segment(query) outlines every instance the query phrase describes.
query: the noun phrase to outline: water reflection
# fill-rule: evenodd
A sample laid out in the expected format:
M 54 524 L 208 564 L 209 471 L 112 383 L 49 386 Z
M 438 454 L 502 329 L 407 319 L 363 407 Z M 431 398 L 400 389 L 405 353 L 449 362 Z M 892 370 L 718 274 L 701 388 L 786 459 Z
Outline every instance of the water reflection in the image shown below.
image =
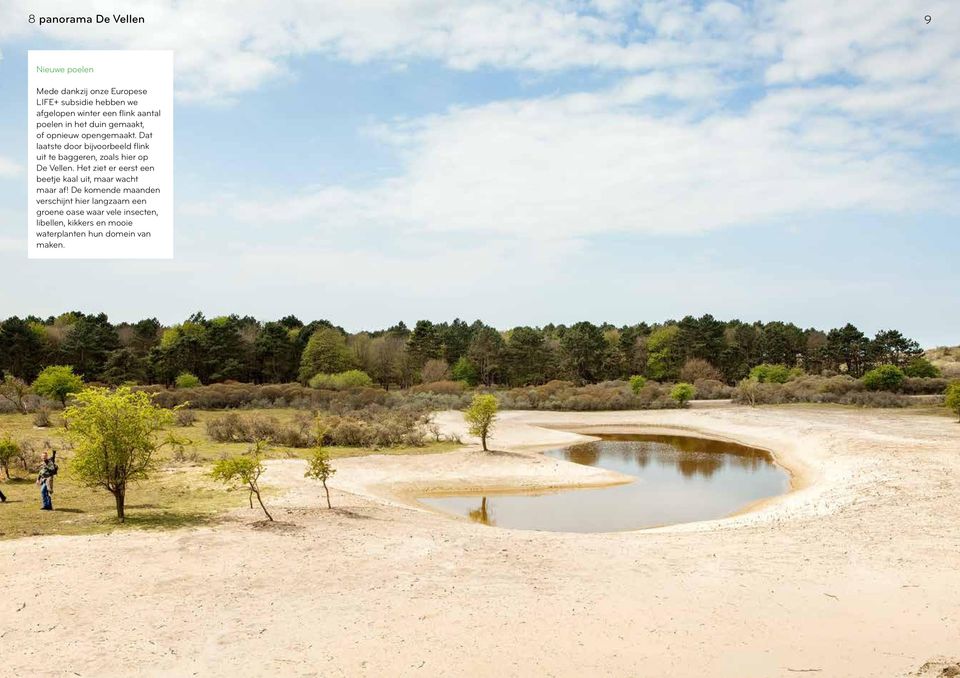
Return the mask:
M 602 435 L 602 440 L 551 451 L 547 455 L 586 465 L 611 469 L 635 477 L 635 481 L 625 485 L 534 494 L 493 494 L 422 498 L 424 503 L 486 525 L 539 530 L 593 532 L 622 530 L 721 517 L 734 512 L 751 502 L 785 492 L 789 487 L 789 478 L 785 471 L 773 464 L 766 452 L 737 444 L 685 436 L 625 435 Z
M 468 511 L 468 516 L 472 521 L 481 523 L 487 525 L 496 525 L 489 514 L 487 506 L 487 497 L 483 496 L 481 500 L 480 508 Z

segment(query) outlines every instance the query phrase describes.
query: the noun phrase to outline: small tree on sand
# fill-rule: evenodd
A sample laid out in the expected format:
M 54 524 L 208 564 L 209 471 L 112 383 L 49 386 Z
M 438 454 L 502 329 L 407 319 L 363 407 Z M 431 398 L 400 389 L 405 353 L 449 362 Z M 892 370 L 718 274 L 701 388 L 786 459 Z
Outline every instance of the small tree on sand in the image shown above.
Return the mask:
M 148 477 L 155 464 L 155 453 L 164 446 L 178 444 L 178 440 L 171 435 L 162 441 L 157 439 L 157 434 L 173 422 L 174 411 L 157 407 L 153 402 L 153 396 L 145 392 L 134 392 L 128 387 L 121 387 L 112 392 L 107 389 L 95 387 L 86 389 L 76 395 L 74 404 L 65 410 L 64 415 L 68 435 L 74 443 L 72 469 L 77 478 L 85 485 L 105 488 L 115 496 L 117 518 L 124 523 L 126 489 L 130 481 Z
M 958 421 L 960 421 L 960 381 L 955 381 L 948 386 L 945 393 L 945 405 L 952 411 L 958 415 Z
M 75 374 L 71 366 L 55 365 L 46 368 L 39 374 L 33 384 L 33 391 L 41 396 L 57 400 L 64 406 L 69 395 L 81 391 L 83 384 L 81 377 Z
M 498 401 L 494 395 L 475 395 L 471 404 L 464 413 L 464 417 L 469 426 L 469 434 L 480 437 L 483 451 L 487 451 L 487 440 L 494 425 L 498 409 Z
M 675 385 L 670 392 L 670 397 L 676 401 L 682 409 L 688 402 L 695 396 L 696 390 L 694 386 L 688 383 L 682 382 Z
M 332 466 L 327 452 L 323 445 L 323 429 L 318 429 L 317 443 L 308 459 L 308 468 L 304 475 L 308 478 L 321 481 L 325 492 L 328 509 L 332 508 L 329 490 L 327 484 L 327 480 L 334 475 L 336 471 Z
M 263 503 L 258 481 L 265 469 L 262 463 L 261 454 L 264 445 L 263 441 L 257 441 L 250 454 L 233 457 L 219 460 L 215 463 L 210 475 L 215 479 L 226 484 L 238 483 L 247 487 L 249 491 L 250 508 L 253 508 L 252 498 L 256 497 L 268 520 L 273 521 L 272 517 Z

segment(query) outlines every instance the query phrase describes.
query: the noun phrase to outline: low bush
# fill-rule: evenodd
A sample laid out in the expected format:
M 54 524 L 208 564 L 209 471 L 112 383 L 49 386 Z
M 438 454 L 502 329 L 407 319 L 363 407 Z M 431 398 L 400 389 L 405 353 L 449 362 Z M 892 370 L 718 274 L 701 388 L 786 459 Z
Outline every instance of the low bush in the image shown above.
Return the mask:
M 259 415 L 241 415 L 237 413 L 229 413 L 209 420 L 205 423 L 207 433 L 215 442 L 245 442 L 252 443 L 263 441 L 280 446 L 297 448 L 310 447 L 317 441 L 312 433 L 312 417 L 304 413 L 289 423 L 281 423 L 274 417 Z
M 923 357 L 914 357 L 904 368 L 904 372 L 907 377 L 916 378 L 933 378 L 940 377 L 941 373 L 940 369 L 927 359 Z
M 733 397 L 734 388 L 720 381 L 712 379 L 698 379 L 693 384 L 696 390 L 698 399 L 712 400 L 721 399 L 728 399 Z
M 798 368 L 791 368 L 782 364 L 773 364 L 765 363 L 753 367 L 750 371 L 749 376 L 761 383 L 785 383 L 803 375 L 803 371 Z
M 806 375 L 785 383 L 763 383 L 753 379 L 744 379 L 736 388 L 733 398 L 735 402 L 753 405 L 757 404 L 808 403 L 831 403 L 853 405 L 865 407 L 902 407 L 911 403 L 906 396 L 885 392 L 867 391 L 863 382 L 846 375 L 826 377 Z
M 46 428 L 53 425 L 51 413 L 50 409 L 47 407 L 40 407 L 34 412 L 33 419 L 34 425 L 41 428 Z
M 245 415 L 234 412 L 210 419 L 206 425 L 208 435 L 217 442 L 264 442 L 281 447 L 302 448 L 314 447 L 320 442 L 327 445 L 378 448 L 383 447 L 424 445 L 428 434 L 428 417 L 424 413 L 408 408 L 390 410 L 373 406 L 366 409 L 345 413 L 320 413 L 316 419 L 306 413 L 299 414 L 290 422 L 280 422 L 274 417 L 259 415 Z M 323 441 L 317 441 L 317 428 L 323 431 Z
M 698 380 L 713 380 L 718 381 L 722 379 L 720 371 L 709 362 L 699 358 L 691 358 L 686 361 L 680 371 L 680 377 L 683 382 L 694 382 Z
M 179 389 L 194 388 L 202 385 L 200 379 L 190 372 L 183 372 L 176 377 L 175 382 L 175 387 Z
M 333 374 L 320 373 L 313 376 L 309 381 L 309 386 L 314 389 L 325 389 L 339 391 L 372 387 L 374 381 L 364 372 L 356 369 Z
M 421 384 L 414 386 L 410 389 L 411 393 L 431 393 L 445 395 L 455 395 L 463 393 L 467 387 L 466 383 L 462 381 L 442 380 Z
M 167 389 L 161 386 L 145 386 L 137 388 L 154 394 L 155 402 L 162 407 L 172 408 L 186 403 L 189 408 L 196 409 L 284 408 L 289 407 L 304 409 L 357 409 L 372 404 L 384 405 L 403 399 L 400 393 L 390 393 L 379 388 L 364 388 L 341 391 L 315 389 L 296 383 L 281 384 L 219 383 L 187 389 Z
M 950 380 L 946 378 L 920 378 L 908 377 L 904 379 L 901 387 L 901 391 L 906 394 L 913 395 L 937 395 L 942 394 L 949 384 Z
M 691 384 L 682 382 L 674 385 L 670 392 L 670 396 L 681 408 L 686 407 L 687 403 L 696 396 L 696 388 Z
M 891 364 L 881 365 L 865 373 L 862 380 L 867 389 L 873 391 L 887 391 L 892 392 L 899 391 L 904 381 L 905 377 L 904 372 L 896 366 Z
M 630 383 L 625 381 L 613 381 L 577 386 L 571 382 L 554 380 L 543 385 L 517 388 L 496 392 L 503 409 L 562 410 L 585 411 L 647 409 L 658 409 L 676 407 L 676 403 L 670 399 L 668 387 L 649 380 L 635 393 Z
M 349 446 L 373 448 L 404 446 L 423 446 L 428 438 L 427 421 L 425 417 L 400 411 L 382 411 L 373 416 L 358 413 L 354 415 L 321 415 L 319 422 L 324 431 L 324 444 L 338 446 Z

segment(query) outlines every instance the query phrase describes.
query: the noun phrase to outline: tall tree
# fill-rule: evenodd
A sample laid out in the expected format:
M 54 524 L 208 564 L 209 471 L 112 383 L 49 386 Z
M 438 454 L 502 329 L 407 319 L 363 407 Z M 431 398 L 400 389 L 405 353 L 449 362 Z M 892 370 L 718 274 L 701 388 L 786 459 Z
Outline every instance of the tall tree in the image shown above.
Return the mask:
M 498 331 L 491 327 L 483 325 L 476 327 L 476 323 L 472 333 L 472 339 L 467 354 L 471 363 L 476 366 L 480 380 L 484 385 L 491 385 L 497 382 L 501 369 L 501 360 L 504 347 L 504 340 Z
M 60 359 L 63 363 L 72 365 L 77 373 L 88 379 L 97 379 L 105 364 L 109 353 L 120 346 L 119 337 L 115 328 L 110 324 L 106 315 L 101 313 L 97 315 L 88 315 L 80 317 L 69 329 L 60 347 Z
M 678 345 L 679 329 L 677 325 L 669 324 L 656 329 L 651 333 L 647 341 L 648 360 L 647 365 L 647 376 L 656 380 L 672 380 L 678 377 L 683 357 Z
M 435 325 L 427 320 L 418 320 L 408 340 L 407 351 L 414 365 L 419 369 L 429 360 L 443 358 L 443 345 L 440 333 Z
M 890 329 L 877 332 L 870 345 L 869 353 L 871 364 L 889 364 L 894 365 L 902 369 L 915 358 L 923 355 L 923 350 L 917 342 L 906 337 L 899 331 Z
M 257 370 L 261 381 L 271 383 L 282 383 L 292 381 L 296 378 L 300 359 L 300 354 L 298 346 L 292 336 L 292 329 L 287 325 L 281 322 L 267 322 L 263 327 L 258 335 L 254 344 L 254 351 Z
M 515 386 L 544 383 L 548 375 L 549 351 L 541 331 L 528 327 L 518 327 L 511 330 L 507 341 L 503 359 L 507 379 L 510 384 Z
M 346 344 L 345 335 L 336 329 L 321 327 L 312 334 L 302 355 L 299 376 L 301 382 L 307 382 L 312 377 L 319 373 L 338 373 L 352 368 L 351 356 Z
M 858 378 L 862 376 L 868 367 L 868 359 L 870 343 L 866 336 L 852 324 L 848 323 L 844 327 L 830 330 L 827 336 L 827 347 L 826 352 L 831 362 L 831 367 L 837 371 L 845 371 L 852 376 Z
M 583 321 L 577 323 L 566 329 L 560 339 L 561 357 L 564 369 L 573 379 L 579 382 L 587 382 L 596 381 L 602 378 L 608 344 L 601 329 L 590 322 Z
M 41 336 L 26 321 L 14 316 L 3 321 L 0 325 L 0 371 L 30 382 L 34 380 L 42 367 L 45 353 L 45 347 Z

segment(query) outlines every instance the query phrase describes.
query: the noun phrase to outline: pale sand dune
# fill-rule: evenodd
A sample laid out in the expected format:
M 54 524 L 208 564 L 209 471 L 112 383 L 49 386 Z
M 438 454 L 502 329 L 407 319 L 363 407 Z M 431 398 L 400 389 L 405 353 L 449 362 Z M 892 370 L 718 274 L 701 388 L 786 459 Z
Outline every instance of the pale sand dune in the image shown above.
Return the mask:
M 301 462 L 272 462 L 265 483 L 288 487 L 274 515 L 295 527 L 256 528 L 257 512 L 242 510 L 224 525 L 180 531 L 0 541 L 0 675 L 567 676 L 844 676 L 941 675 L 942 668 L 960 658 L 960 427 L 947 418 L 919 416 L 908 412 L 803 408 L 755 409 L 731 407 L 688 411 L 592 413 L 504 412 L 492 446 L 519 454 L 483 454 L 474 450 L 415 457 L 378 456 L 339 460 L 333 486 L 338 513 L 321 510 L 318 486 L 304 482 Z M 535 487 L 620 482 L 618 475 L 545 458 L 534 450 L 583 438 L 557 429 L 625 431 L 667 426 L 766 447 L 796 472 L 798 491 L 733 518 L 639 532 L 589 535 L 510 531 L 450 519 L 407 503 L 411 492 L 478 487 Z M 438 416 L 446 429 L 463 429 L 458 412 Z

